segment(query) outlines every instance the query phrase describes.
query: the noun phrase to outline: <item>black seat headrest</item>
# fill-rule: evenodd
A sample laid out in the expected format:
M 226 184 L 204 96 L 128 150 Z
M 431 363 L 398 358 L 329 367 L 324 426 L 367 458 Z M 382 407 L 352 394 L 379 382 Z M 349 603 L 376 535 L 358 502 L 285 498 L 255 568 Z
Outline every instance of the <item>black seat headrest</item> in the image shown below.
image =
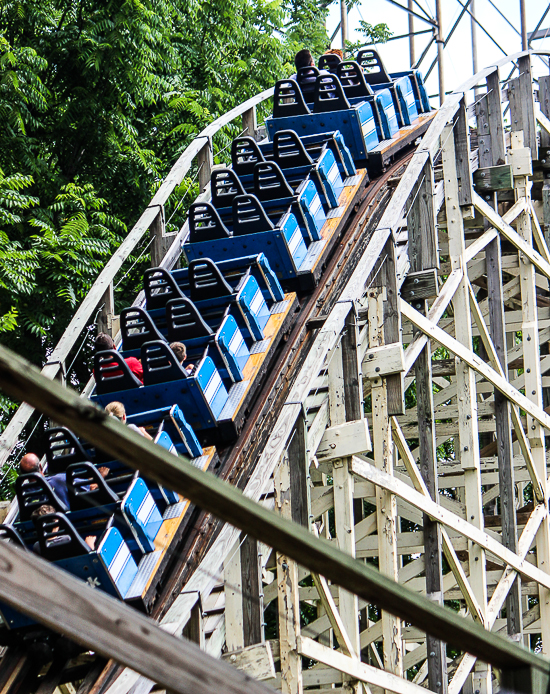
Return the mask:
M 274 91 L 274 97 L 273 118 L 291 117 L 310 114 L 311 112 L 305 101 L 301 90 L 297 82 L 291 79 L 280 80 L 276 83 Z
M 70 430 L 65 427 L 53 427 L 46 431 L 47 441 L 46 455 L 48 474 L 54 475 L 65 471 L 70 464 L 85 461 L 90 459 L 90 454 L 84 450 L 83 446 L 74 434 Z
M 306 100 L 312 100 L 307 98 L 308 96 L 312 96 L 314 92 L 315 84 L 317 77 L 322 73 L 314 66 L 305 66 L 297 70 L 296 76 L 296 80 Z
M 209 258 L 195 259 L 189 265 L 189 274 L 190 298 L 194 302 L 227 296 L 232 296 L 234 292 L 233 288 L 227 282 L 216 264 Z
M 56 513 L 45 515 L 40 517 L 35 520 L 35 524 L 37 528 L 40 551 L 41 556 L 50 561 L 56 561 L 86 554 L 93 552 L 87 544 L 80 536 L 71 521 L 62 513 L 56 512 Z
M 312 165 L 313 161 L 300 138 L 294 130 L 280 130 L 273 136 L 273 147 L 274 157 L 276 161 L 282 169 L 296 167 Z
M 203 203 L 193 203 L 190 207 L 188 215 L 189 225 L 190 231 L 189 242 L 194 243 L 229 238 L 232 234 L 224 225 L 215 207 L 211 203 L 205 202 Z
M 235 169 L 222 168 L 214 170 L 211 175 L 211 184 L 212 202 L 216 209 L 226 208 L 231 206 L 233 198 L 237 195 L 244 194 L 244 189 Z M 246 167 L 248 164 L 242 164 Z
M 162 335 L 146 310 L 140 307 L 129 307 L 122 309 L 120 315 L 120 325 L 123 351 L 130 351 L 139 349 L 144 342 L 154 339 L 163 339 Z
M 231 147 L 232 165 L 235 172 L 240 176 L 252 174 L 254 167 L 258 162 L 265 161 L 265 158 L 256 141 L 251 136 L 244 136 L 234 139 Z M 244 190 L 241 192 L 244 194 Z
M 373 96 L 373 91 L 370 85 L 366 82 L 364 73 L 359 65 L 356 61 L 347 60 L 340 63 L 337 67 L 337 75 L 342 85 L 344 92 L 348 98 Z
M 112 393 L 123 390 L 128 390 L 142 386 L 140 380 L 131 371 L 121 354 L 114 350 L 108 350 L 99 352 L 94 355 L 94 375 L 96 383 L 96 390 L 99 395 Z
M 349 109 L 350 105 L 348 100 L 345 95 L 340 82 L 336 75 L 328 74 L 323 74 L 318 77 L 315 85 L 314 104 L 314 113 L 322 113 Z
M 10 542 L 26 550 L 27 548 L 21 536 L 17 530 L 12 526 L 8 524 L 0 524 L 0 541 L 5 541 Z
M 270 231 L 275 228 L 258 199 L 255 195 L 243 195 L 235 198 L 233 202 L 233 226 L 235 236 Z
M 382 60 L 376 50 L 371 48 L 359 50 L 357 57 L 357 62 L 363 70 L 366 82 L 371 85 L 387 83 L 392 81 L 390 75 L 386 70 Z
M 83 462 L 81 463 L 74 463 L 67 468 L 66 476 L 68 493 L 71 511 L 77 511 L 117 503 L 119 502 L 118 496 L 108 485 L 96 467 L 89 462 Z
M 169 342 L 178 341 L 183 341 L 210 336 L 213 332 L 206 322 L 205 322 L 194 304 L 190 299 L 185 297 L 177 299 L 171 300 L 166 304 L 166 316 Z
M 44 504 L 53 506 L 56 510 L 64 512 L 68 510 L 66 506 L 57 495 L 45 477 L 41 474 L 37 472 L 34 472 L 20 475 L 16 480 L 15 485 L 19 509 L 19 519 L 24 522 L 30 520 L 32 512 Z
M 171 273 L 164 268 L 151 268 L 146 270 L 145 269 L 143 283 L 146 300 L 146 307 L 147 311 L 164 308 L 168 300 L 182 296 L 182 293 L 174 278 Z
M 294 196 L 294 192 L 285 177 L 279 165 L 275 162 L 267 162 L 257 164 L 254 171 L 254 192 L 257 198 L 261 201 L 266 201 L 292 197 Z
M 144 385 L 152 385 L 185 379 L 188 377 L 187 371 L 180 363 L 167 343 L 162 341 L 152 341 L 142 345 L 141 352 L 141 359 L 143 367 L 144 379 Z
M 339 55 L 335 54 L 324 54 L 319 58 L 318 65 L 319 70 L 325 69 L 332 73 L 336 73 L 338 66 L 342 61 Z

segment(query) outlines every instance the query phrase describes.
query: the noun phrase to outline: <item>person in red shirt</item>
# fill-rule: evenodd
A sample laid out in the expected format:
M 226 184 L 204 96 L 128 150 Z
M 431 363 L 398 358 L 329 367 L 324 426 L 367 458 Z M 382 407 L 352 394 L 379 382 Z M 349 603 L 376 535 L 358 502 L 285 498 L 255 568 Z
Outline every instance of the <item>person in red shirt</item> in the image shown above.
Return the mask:
M 110 350 L 116 350 L 116 346 L 112 337 L 106 333 L 100 332 L 95 339 L 95 352 Z M 127 357 L 125 360 L 133 374 L 143 383 L 143 368 L 140 360 L 134 357 Z

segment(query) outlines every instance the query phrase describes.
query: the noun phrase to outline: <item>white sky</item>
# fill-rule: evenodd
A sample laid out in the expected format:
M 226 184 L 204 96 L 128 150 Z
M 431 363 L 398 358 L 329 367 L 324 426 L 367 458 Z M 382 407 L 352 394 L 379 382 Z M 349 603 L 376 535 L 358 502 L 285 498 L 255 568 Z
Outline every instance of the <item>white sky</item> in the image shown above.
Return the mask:
M 491 0 L 514 27 L 508 24 L 488 0 L 475 0 L 475 13 L 479 22 L 508 54 L 521 51 L 521 38 L 519 34 L 520 28 L 519 0 Z M 452 91 L 473 74 L 471 42 L 470 17 L 466 12 L 445 49 L 445 92 Z M 349 39 L 355 41 L 362 37 L 357 32 L 360 18 L 374 25 L 384 21 L 397 36 L 408 32 L 408 14 L 385 0 L 362 0 L 359 6 L 352 9 L 349 14 Z M 409 42 L 406 38 L 393 41 L 379 47 L 380 54 L 390 72 L 406 69 L 409 65 Z M 477 29 L 478 63 L 479 69 L 491 64 L 504 55 L 478 25 Z M 444 32 L 445 38 L 462 10 L 458 0 L 441 0 Z M 549 3 L 544 0 L 526 0 L 527 22 L 528 33 L 534 29 Z M 330 36 L 339 22 L 339 3 L 333 3 L 327 24 Z M 431 33 L 415 37 L 416 60 L 418 60 L 431 37 Z M 427 81 L 427 88 L 430 96 L 438 92 L 436 66 Z M 436 56 L 435 42 L 419 69 L 425 74 Z M 435 17 L 435 0 L 417 0 L 431 17 Z M 550 35 L 546 39 L 534 41 L 532 45 L 533 49 L 550 50 Z M 539 59 L 535 58 L 533 64 L 535 75 L 548 74 L 548 70 Z M 415 18 L 415 31 L 430 29 L 429 25 Z M 541 25 L 541 30 L 550 27 L 550 11 Z M 333 42 L 334 47 L 341 47 L 341 34 Z M 407 0 L 396 0 L 402 5 L 407 5 Z M 501 73 L 502 79 L 508 75 Z M 436 98 L 431 101 L 436 106 Z M 417 13 L 422 14 L 416 6 Z

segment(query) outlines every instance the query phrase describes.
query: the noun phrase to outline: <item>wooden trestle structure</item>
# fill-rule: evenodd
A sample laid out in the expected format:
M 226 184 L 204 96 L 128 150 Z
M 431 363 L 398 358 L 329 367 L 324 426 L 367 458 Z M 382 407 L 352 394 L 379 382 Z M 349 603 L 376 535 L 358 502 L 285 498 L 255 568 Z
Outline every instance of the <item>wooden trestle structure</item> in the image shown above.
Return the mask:
M 550 556 L 547 443 L 550 420 L 550 156 L 550 76 L 538 80 L 539 109 L 535 105 L 530 53 L 521 53 L 485 69 L 448 97 L 407 164 L 384 181 L 394 190 L 350 221 L 362 252 L 341 256 L 347 271 L 325 303 L 316 300 L 296 342 L 260 402 L 255 425 L 246 429 L 228 459 L 242 462 L 230 478 L 242 491 L 169 455 L 109 418 L 0 347 L 0 388 L 67 426 L 192 500 L 204 513 L 197 525 L 209 541 L 187 547 L 179 577 L 157 614 L 161 627 L 16 548 L 0 544 L 0 597 L 126 668 L 95 660 L 86 677 L 67 679 L 71 664 L 47 670 L 31 684 L 20 675 L 26 656 L 8 650 L 0 664 L 0 694 L 53 693 L 57 686 L 79 694 L 144 694 L 161 689 L 182 692 L 264 692 L 277 688 L 285 694 L 378 691 L 414 694 L 425 688 L 441 694 L 548 691 L 550 672 L 550 655 Z M 199 138 L 171 181 L 172 191 L 196 154 L 207 171 L 213 129 Z M 160 223 L 165 198 L 150 205 L 138 233 L 151 228 L 165 245 Z M 228 115 L 242 115 L 255 132 L 254 106 L 271 94 L 267 92 Z M 500 71 L 513 62 L 519 74 L 501 87 Z M 109 286 L 106 282 L 89 303 L 93 311 Z M 18 436 L 15 424 L 4 439 L 8 449 Z M 478 102 L 468 107 L 468 93 L 477 86 Z

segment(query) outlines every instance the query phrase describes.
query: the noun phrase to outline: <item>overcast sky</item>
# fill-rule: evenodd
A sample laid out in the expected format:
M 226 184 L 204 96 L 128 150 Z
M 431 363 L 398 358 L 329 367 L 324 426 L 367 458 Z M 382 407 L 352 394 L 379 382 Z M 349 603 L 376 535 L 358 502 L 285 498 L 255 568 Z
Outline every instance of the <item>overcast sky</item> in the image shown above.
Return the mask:
M 506 18 L 502 17 L 489 0 L 475 0 L 475 10 L 478 21 L 508 54 L 521 51 L 519 0 L 491 0 Z M 445 92 L 452 91 L 472 75 L 472 62 L 470 16 L 465 14 L 445 49 Z M 349 39 L 355 41 L 362 37 L 357 32 L 360 18 L 374 25 L 384 21 L 396 36 L 408 32 L 408 14 L 385 0 L 363 0 L 358 7 L 352 9 L 349 14 Z M 400 71 L 409 66 L 409 44 L 406 38 L 393 41 L 379 47 L 382 58 L 390 71 Z M 478 61 L 479 70 L 505 55 L 485 33 L 479 25 L 477 29 Z M 461 6 L 458 0 L 442 0 L 443 27 L 445 38 L 460 14 Z M 545 0 L 526 0 L 528 32 L 534 29 L 548 5 Z M 328 24 L 329 33 L 333 32 L 339 21 L 339 3 L 335 3 L 331 8 Z M 429 33 L 415 37 L 416 58 L 419 58 L 431 37 Z M 432 95 L 438 92 L 437 67 L 432 72 L 427 83 L 428 93 Z M 436 55 L 435 43 L 420 67 L 425 75 Z M 435 17 L 435 0 L 417 0 L 431 17 Z M 550 31 L 547 39 L 533 41 L 533 48 L 550 51 Z M 538 59 L 534 59 L 535 74 L 548 74 L 548 68 Z M 429 25 L 415 18 L 415 31 L 430 29 Z M 541 25 L 542 29 L 550 28 L 550 11 Z M 341 38 L 338 34 L 333 43 L 334 47 L 341 47 Z M 407 5 L 407 0 L 396 0 L 403 5 Z

